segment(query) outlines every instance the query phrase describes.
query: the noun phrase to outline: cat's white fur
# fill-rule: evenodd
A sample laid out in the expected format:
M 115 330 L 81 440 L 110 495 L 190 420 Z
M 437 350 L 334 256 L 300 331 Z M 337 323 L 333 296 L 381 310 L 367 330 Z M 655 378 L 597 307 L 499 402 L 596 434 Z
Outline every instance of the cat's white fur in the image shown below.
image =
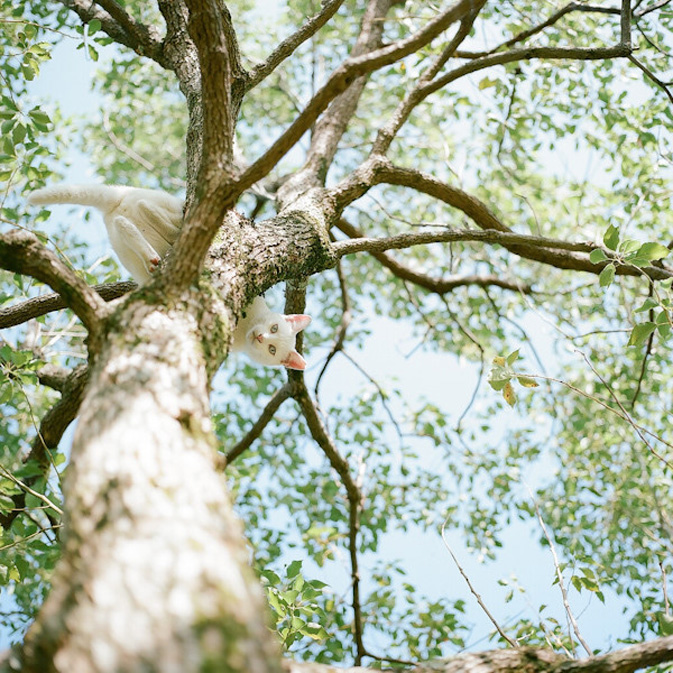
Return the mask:
M 282 314 L 271 311 L 262 297 L 256 297 L 247 308 L 234 333 L 232 350 L 246 353 L 255 363 L 268 366 L 284 366 L 290 369 L 304 370 L 306 366 L 305 360 L 295 349 L 296 334 L 307 326 L 311 320 L 310 316 L 302 314 Z
M 162 191 L 111 185 L 55 185 L 31 192 L 27 201 L 34 205 L 73 204 L 95 207 L 102 212 L 111 244 L 123 265 L 140 285 L 147 282 L 160 263 L 161 259 L 176 239 L 183 220 L 183 201 Z M 295 348 L 296 334 L 310 324 L 311 316 L 299 314 L 286 315 L 271 311 L 262 297 L 256 297 L 235 329 L 232 350 L 243 352 L 256 363 L 268 366 L 284 366 L 291 369 L 303 370 L 307 363 Z
M 175 241 L 183 220 L 183 201 L 163 191 L 113 185 L 55 185 L 32 192 L 27 199 L 29 203 L 37 205 L 62 204 L 75 204 L 94 207 L 101 211 L 112 247 L 123 265 L 140 285 L 146 283 L 160 264 L 161 258 Z

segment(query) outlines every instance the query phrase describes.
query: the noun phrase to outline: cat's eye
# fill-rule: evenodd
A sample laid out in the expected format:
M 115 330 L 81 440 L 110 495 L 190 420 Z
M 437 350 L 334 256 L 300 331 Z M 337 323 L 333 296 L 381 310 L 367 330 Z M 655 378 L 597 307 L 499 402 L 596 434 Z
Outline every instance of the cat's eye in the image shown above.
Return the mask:
M 273 345 L 269 345 L 268 349 L 271 355 L 275 356 L 276 352 L 276 347 Z
M 270 330 L 272 334 L 273 333 L 276 333 L 278 330 L 278 324 L 273 324 L 275 325 L 272 325 Z

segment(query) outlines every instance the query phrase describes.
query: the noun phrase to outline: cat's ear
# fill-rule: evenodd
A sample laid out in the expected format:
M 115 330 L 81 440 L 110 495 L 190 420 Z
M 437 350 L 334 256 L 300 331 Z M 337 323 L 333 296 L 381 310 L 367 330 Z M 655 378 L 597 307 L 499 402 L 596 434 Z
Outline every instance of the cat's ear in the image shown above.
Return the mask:
M 304 370 L 306 366 L 306 362 L 302 356 L 295 350 L 291 350 L 288 355 L 281 363 L 284 366 L 289 369 Z
M 285 316 L 286 321 L 291 328 L 293 333 L 297 333 L 301 331 L 307 327 L 311 321 L 311 317 L 309 315 L 301 314 L 290 314 Z

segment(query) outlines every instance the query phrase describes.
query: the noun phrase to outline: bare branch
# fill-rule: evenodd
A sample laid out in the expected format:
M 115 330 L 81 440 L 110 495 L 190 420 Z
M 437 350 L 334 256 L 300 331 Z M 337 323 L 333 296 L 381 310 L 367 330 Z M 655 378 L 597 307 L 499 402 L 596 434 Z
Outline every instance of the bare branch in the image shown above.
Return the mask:
M 51 364 L 47 364 L 36 372 L 40 384 L 49 387 L 62 393 L 65 387 L 67 381 L 72 371 L 66 368 Z
M 554 543 L 546 527 L 537 502 L 532 492 L 529 487 L 529 493 L 534 505 L 538 520 L 544 535 L 549 545 L 560 590 L 565 611 L 576 637 L 589 656 L 592 656 L 592 651 L 580 633 L 578 624 L 571 609 L 561 570 L 559 561 Z M 575 649 L 573 644 L 573 654 Z
M 349 551 L 351 566 L 352 596 L 352 605 L 354 617 L 354 634 L 357 651 L 355 661 L 358 666 L 366 652 L 363 642 L 363 630 L 360 595 L 360 581 L 357 552 L 357 537 L 359 530 L 359 517 L 362 504 L 362 495 L 357 485 L 351 476 L 349 467 L 347 462 L 340 454 L 321 419 L 316 406 L 311 399 L 308 391 L 302 378 L 294 396 L 301 408 L 312 436 L 325 454 L 331 465 L 339 475 L 346 490 L 349 506 Z
M 340 141 L 353 117 L 368 79 L 367 74 L 355 79 L 346 90 L 335 99 L 325 113 L 318 121 L 313 132 L 305 167 L 320 184 L 324 186 L 327 170 L 331 164 Z M 360 32 L 350 54 L 351 59 L 370 53 L 381 47 L 385 18 L 396 0 L 370 0 L 363 17 Z M 302 170 L 296 179 L 303 180 Z
M 235 114 L 232 104 L 231 93 L 234 75 L 233 71 L 237 52 L 232 54 L 232 39 L 226 33 L 233 30 L 228 12 L 224 6 L 216 0 L 187 0 L 186 4 L 189 10 L 188 31 L 198 51 L 201 76 L 203 114 L 202 163 L 200 173 L 200 182 L 205 182 L 210 179 L 227 179 L 233 173 L 233 137 Z
M 339 282 L 341 296 L 342 316 L 331 348 L 317 377 L 314 389 L 314 394 L 319 407 L 319 390 L 320 384 L 330 362 L 337 353 L 343 350 L 343 346 L 348 328 L 352 319 L 351 306 L 348 291 L 343 272 L 341 260 L 338 260 L 336 267 L 337 275 Z
M 100 22 L 102 30 L 114 41 L 131 49 L 139 54 L 150 58 L 166 68 L 172 67 L 167 61 L 163 52 L 163 45 L 155 28 L 147 26 L 136 21 L 114 0 L 99 0 L 95 3 L 89 0 L 59 0 L 63 5 L 77 14 L 83 22 L 87 24 L 96 18 Z
M 422 92 L 425 97 L 464 76 L 490 67 L 514 62 L 537 59 L 544 60 L 604 60 L 613 58 L 628 57 L 632 49 L 626 45 L 620 44 L 612 47 L 579 48 L 569 47 L 527 47 L 515 49 L 506 52 L 482 56 L 453 70 L 424 87 Z
M 238 193 L 262 179 L 295 144 L 310 127 L 335 97 L 347 89 L 356 78 L 394 63 L 429 43 L 456 21 L 461 19 L 471 8 L 474 0 L 458 0 L 429 22 L 421 29 L 409 37 L 371 52 L 358 56 L 348 58 L 334 71 L 325 84 L 316 94 L 294 121 L 260 158 L 250 165 L 240 179 L 237 188 Z
M 67 308 L 67 303 L 60 294 L 50 294 L 32 298 L 10 307 L 0 308 L 0 329 L 11 327 L 21 324 L 31 319 L 36 318 L 54 311 Z M 132 281 L 120 281 L 120 282 L 95 285 L 91 288 L 99 294 L 104 301 L 109 302 L 133 290 L 137 289 L 138 285 Z
M 669 88 L 666 83 L 665 83 L 654 75 L 647 67 L 634 57 L 631 54 L 628 59 L 633 63 L 652 81 L 663 90 L 666 95 L 671 103 L 673 103 L 673 94 Z
M 556 23 L 567 14 L 573 12 L 598 13 L 616 15 L 621 15 L 621 10 L 617 7 L 605 7 L 593 5 L 589 5 L 576 2 L 570 2 L 569 4 L 555 12 L 547 20 L 520 33 L 509 39 L 488 52 L 484 52 L 485 55 L 510 47 L 531 37 Z
M 437 277 L 417 271 L 401 263 L 385 252 L 372 251 L 370 254 L 397 277 L 410 282 L 431 292 L 441 295 L 447 294 L 457 288 L 469 285 L 475 285 L 480 287 L 495 286 L 505 289 L 528 294 L 533 293 L 532 286 L 514 280 L 510 281 L 496 275 L 464 275 L 456 274 L 446 277 Z M 342 218 L 336 225 L 340 230 L 352 239 L 364 238 L 364 233 Z
M 639 18 L 664 7 L 669 4 L 670 4 L 671 0 L 661 0 L 648 7 L 644 7 L 635 12 L 635 17 Z
M 333 193 L 339 211 L 363 194 L 373 185 L 385 183 L 408 187 L 432 196 L 465 213 L 484 231 L 448 228 L 440 232 L 425 232 L 413 234 L 404 234 L 381 239 L 359 239 L 333 244 L 333 251 L 339 256 L 359 251 L 380 252 L 391 249 L 400 249 L 414 245 L 438 242 L 467 241 L 480 241 L 488 243 L 497 243 L 521 257 L 559 268 L 599 273 L 608 262 L 593 264 L 587 256 L 574 254 L 579 251 L 587 253 L 602 246 L 588 242 L 575 243 L 546 238 L 515 234 L 497 218 L 483 202 L 460 189 L 452 187 L 422 172 L 395 166 L 382 156 L 372 156 L 339 185 L 334 188 Z M 673 271 L 662 265 L 643 269 L 619 262 L 612 251 L 604 250 L 606 255 L 615 266 L 617 275 L 646 276 L 654 280 L 663 280 L 673 276 Z
M 521 671 L 543 671 L 547 673 L 599 673 L 603 671 L 611 673 L 632 673 L 637 670 L 673 660 L 673 635 L 634 645 L 603 655 L 591 657 L 581 660 L 573 660 L 549 650 L 526 648 L 505 649 L 476 653 L 471 652 L 463 653 L 449 659 L 432 661 L 418 665 L 413 669 L 413 673 L 465 673 L 471 671 L 482 673 L 521 673 Z M 334 667 L 327 665 L 312 663 L 302 663 L 285 660 L 284 665 L 286 673 L 333 673 Z M 341 669 L 341 673 L 365 673 L 371 669 L 357 668 Z
M 101 317 L 106 313 L 105 304 L 101 297 L 60 260 L 56 255 L 42 245 L 36 235 L 26 231 L 16 229 L 0 236 L 0 267 L 10 271 L 31 276 L 47 284 L 60 294 L 92 334 L 97 334 Z
M 442 540 L 447 550 L 463 578 L 466 582 L 470 591 L 475 597 L 479 605 L 496 629 L 502 638 L 514 648 L 518 647 L 517 642 L 509 637 L 500 626 L 495 619 L 484 603 L 480 595 L 473 586 L 469 578 L 463 569 L 447 540 L 445 534 L 445 529 L 447 521 L 445 520 L 442 525 L 441 530 L 441 534 Z
M 630 50 L 632 45 L 631 40 L 631 0 L 622 0 L 621 10 L 620 25 L 621 32 L 620 39 L 621 44 L 627 46 Z
M 419 78 L 417 84 L 411 89 L 400 103 L 387 124 L 380 128 L 371 150 L 371 154 L 385 154 L 394 138 L 413 110 L 424 97 L 422 91 L 424 86 L 434 78 L 450 57 L 454 55 L 457 49 L 469 33 L 478 14 L 485 2 L 480 0 L 467 15 L 462 18 L 457 33 L 444 50 L 440 53 L 426 70 Z
M 270 74 L 302 44 L 320 30 L 338 10 L 345 0 L 330 0 L 322 5 L 321 12 L 310 18 L 293 34 L 280 43 L 264 62 L 256 66 L 251 70 L 250 75 L 245 87 L 246 91 L 256 86 Z
M 243 438 L 230 449 L 225 455 L 222 468 L 230 464 L 250 447 L 256 439 L 260 437 L 264 429 L 272 419 L 277 411 L 284 402 L 293 395 L 294 387 L 293 383 L 289 382 L 274 393 L 257 420 Z
M 524 258 L 540 262 L 559 268 L 586 271 L 598 275 L 608 262 L 592 263 L 588 258 L 562 251 L 575 251 L 590 252 L 602 246 L 591 243 L 575 243 L 539 237 L 489 230 L 447 229 L 439 232 L 424 232 L 398 235 L 385 238 L 365 238 L 339 242 L 333 244 L 333 250 L 339 257 L 362 251 L 370 253 L 381 252 L 391 249 L 402 249 L 416 245 L 445 242 L 471 241 L 498 244 Z M 640 276 L 644 275 L 654 280 L 663 280 L 673 277 L 673 270 L 656 267 L 647 267 L 643 269 L 614 261 L 617 275 Z

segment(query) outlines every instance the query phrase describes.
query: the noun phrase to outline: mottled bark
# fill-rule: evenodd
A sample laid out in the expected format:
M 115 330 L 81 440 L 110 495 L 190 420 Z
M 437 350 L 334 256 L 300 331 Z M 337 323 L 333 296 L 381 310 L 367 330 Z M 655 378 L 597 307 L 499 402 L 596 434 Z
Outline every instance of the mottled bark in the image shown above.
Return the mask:
M 65 525 L 63 556 L 53 579 L 53 590 L 25 641 L 24 672 L 88 673 L 122 671 L 243 671 L 254 673 L 279 670 L 276 643 L 266 625 L 263 595 L 251 572 L 240 524 L 234 517 L 223 478 L 214 470 L 215 444 L 210 423 L 203 329 L 196 319 L 202 298 L 195 293 L 183 296 L 180 307 L 169 308 L 134 301 L 114 316 L 105 345 L 93 370 L 72 448 L 72 461 L 64 488 L 69 514 Z

